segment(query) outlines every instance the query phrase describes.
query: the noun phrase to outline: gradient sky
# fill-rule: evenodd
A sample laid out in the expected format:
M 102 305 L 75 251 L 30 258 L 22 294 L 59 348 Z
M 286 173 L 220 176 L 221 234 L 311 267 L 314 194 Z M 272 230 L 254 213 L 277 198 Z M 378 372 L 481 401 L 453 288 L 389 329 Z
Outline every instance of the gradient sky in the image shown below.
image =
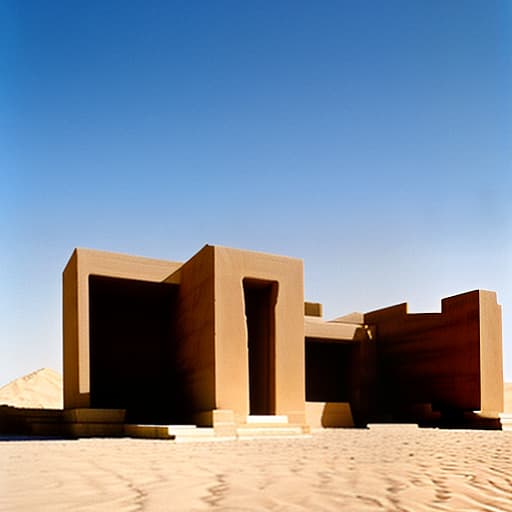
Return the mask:
M 495 290 L 503 307 L 506 380 L 512 381 L 512 11 L 510 0 L 298 1 L 27 1 L 3 0 L 0 9 L 0 384 L 44 366 L 61 371 L 61 273 L 74 247 L 87 247 L 181 261 L 190 258 L 205 242 L 304 258 L 306 299 L 323 303 L 326 318 L 408 301 L 411 311 L 439 311 L 440 298 L 478 288 Z

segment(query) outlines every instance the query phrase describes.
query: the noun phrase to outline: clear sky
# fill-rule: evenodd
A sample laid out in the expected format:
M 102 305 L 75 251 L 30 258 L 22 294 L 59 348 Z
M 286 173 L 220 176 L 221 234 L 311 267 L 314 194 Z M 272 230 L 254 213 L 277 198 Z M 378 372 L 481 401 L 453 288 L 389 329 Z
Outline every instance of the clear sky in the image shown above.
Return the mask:
M 0 384 L 45 365 L 61 372 L 61 273 L 74 247 L 86 247 L 184 261 L 207 242 L 304 258 L 306 299 L 323 303 L 326 318 L 408 301 L 412 311 L 439 311 L 442 297 L 478 288 L 495 290 L 503 307 L 506 380 L 512 381 L 512 4 L 509 0 L 241 1 L 1 1 L 0 12 Z

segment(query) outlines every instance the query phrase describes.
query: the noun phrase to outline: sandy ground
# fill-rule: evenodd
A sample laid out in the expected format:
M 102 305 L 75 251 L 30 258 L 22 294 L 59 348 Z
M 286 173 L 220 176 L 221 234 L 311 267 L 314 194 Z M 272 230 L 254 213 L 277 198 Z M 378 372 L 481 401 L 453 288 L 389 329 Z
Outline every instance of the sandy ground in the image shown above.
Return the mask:
M 305 439 L 277 439 L 177 444 L 167 441 L 119 439 L 100 439 L 73 441 L 0 441 L 0 511 L 180 511 L 203 510 L 242 511 L 382 511 L 463 510 L 512 511 L 512 432 L 490 431 L 449 431 L 379 426 L 368 430 L 326 430 Z

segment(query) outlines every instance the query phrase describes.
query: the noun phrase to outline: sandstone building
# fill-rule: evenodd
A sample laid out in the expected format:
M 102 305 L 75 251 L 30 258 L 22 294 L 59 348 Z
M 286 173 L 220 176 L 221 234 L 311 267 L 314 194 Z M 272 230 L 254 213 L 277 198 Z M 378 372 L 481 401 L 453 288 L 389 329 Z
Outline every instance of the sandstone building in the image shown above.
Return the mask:
M 260 253 L 207 245 L 185 263 L 159 260 L 76 248 L 63 273 L 64 367 L 64 406 L 78 433 L 91 431 L 91 416 L 98 424 L 122 421 L 128 425 L 192 425 L 208 427 L 217 435 L 234 435 L 265 427 L 295 428 L 305 433 L 309 426 L 349 426 L 381 421 L 461 421 L 475 410 L 480 418 L 497 418 L 503 407 L 501 312 L 494 292 L 477 290 L 442 300 L 442 313 L 408 314 L 406 303 L 365 314 L 353 314 L 326 322 L 321 316 L 321 305 L 304 302 L 302 260 Z

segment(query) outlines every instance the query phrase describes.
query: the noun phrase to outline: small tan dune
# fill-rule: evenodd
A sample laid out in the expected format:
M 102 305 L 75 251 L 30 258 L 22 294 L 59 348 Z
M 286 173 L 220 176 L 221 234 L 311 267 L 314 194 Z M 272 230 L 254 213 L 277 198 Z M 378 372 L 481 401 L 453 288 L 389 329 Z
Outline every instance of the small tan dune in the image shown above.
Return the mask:
M 63 385 L 61 375 L 53 370 L 47 368 L 43 368 L 14 380 L 0 388 L 0 405 L 6 405 L 23 408 L 59 409 L 63 407 Z

